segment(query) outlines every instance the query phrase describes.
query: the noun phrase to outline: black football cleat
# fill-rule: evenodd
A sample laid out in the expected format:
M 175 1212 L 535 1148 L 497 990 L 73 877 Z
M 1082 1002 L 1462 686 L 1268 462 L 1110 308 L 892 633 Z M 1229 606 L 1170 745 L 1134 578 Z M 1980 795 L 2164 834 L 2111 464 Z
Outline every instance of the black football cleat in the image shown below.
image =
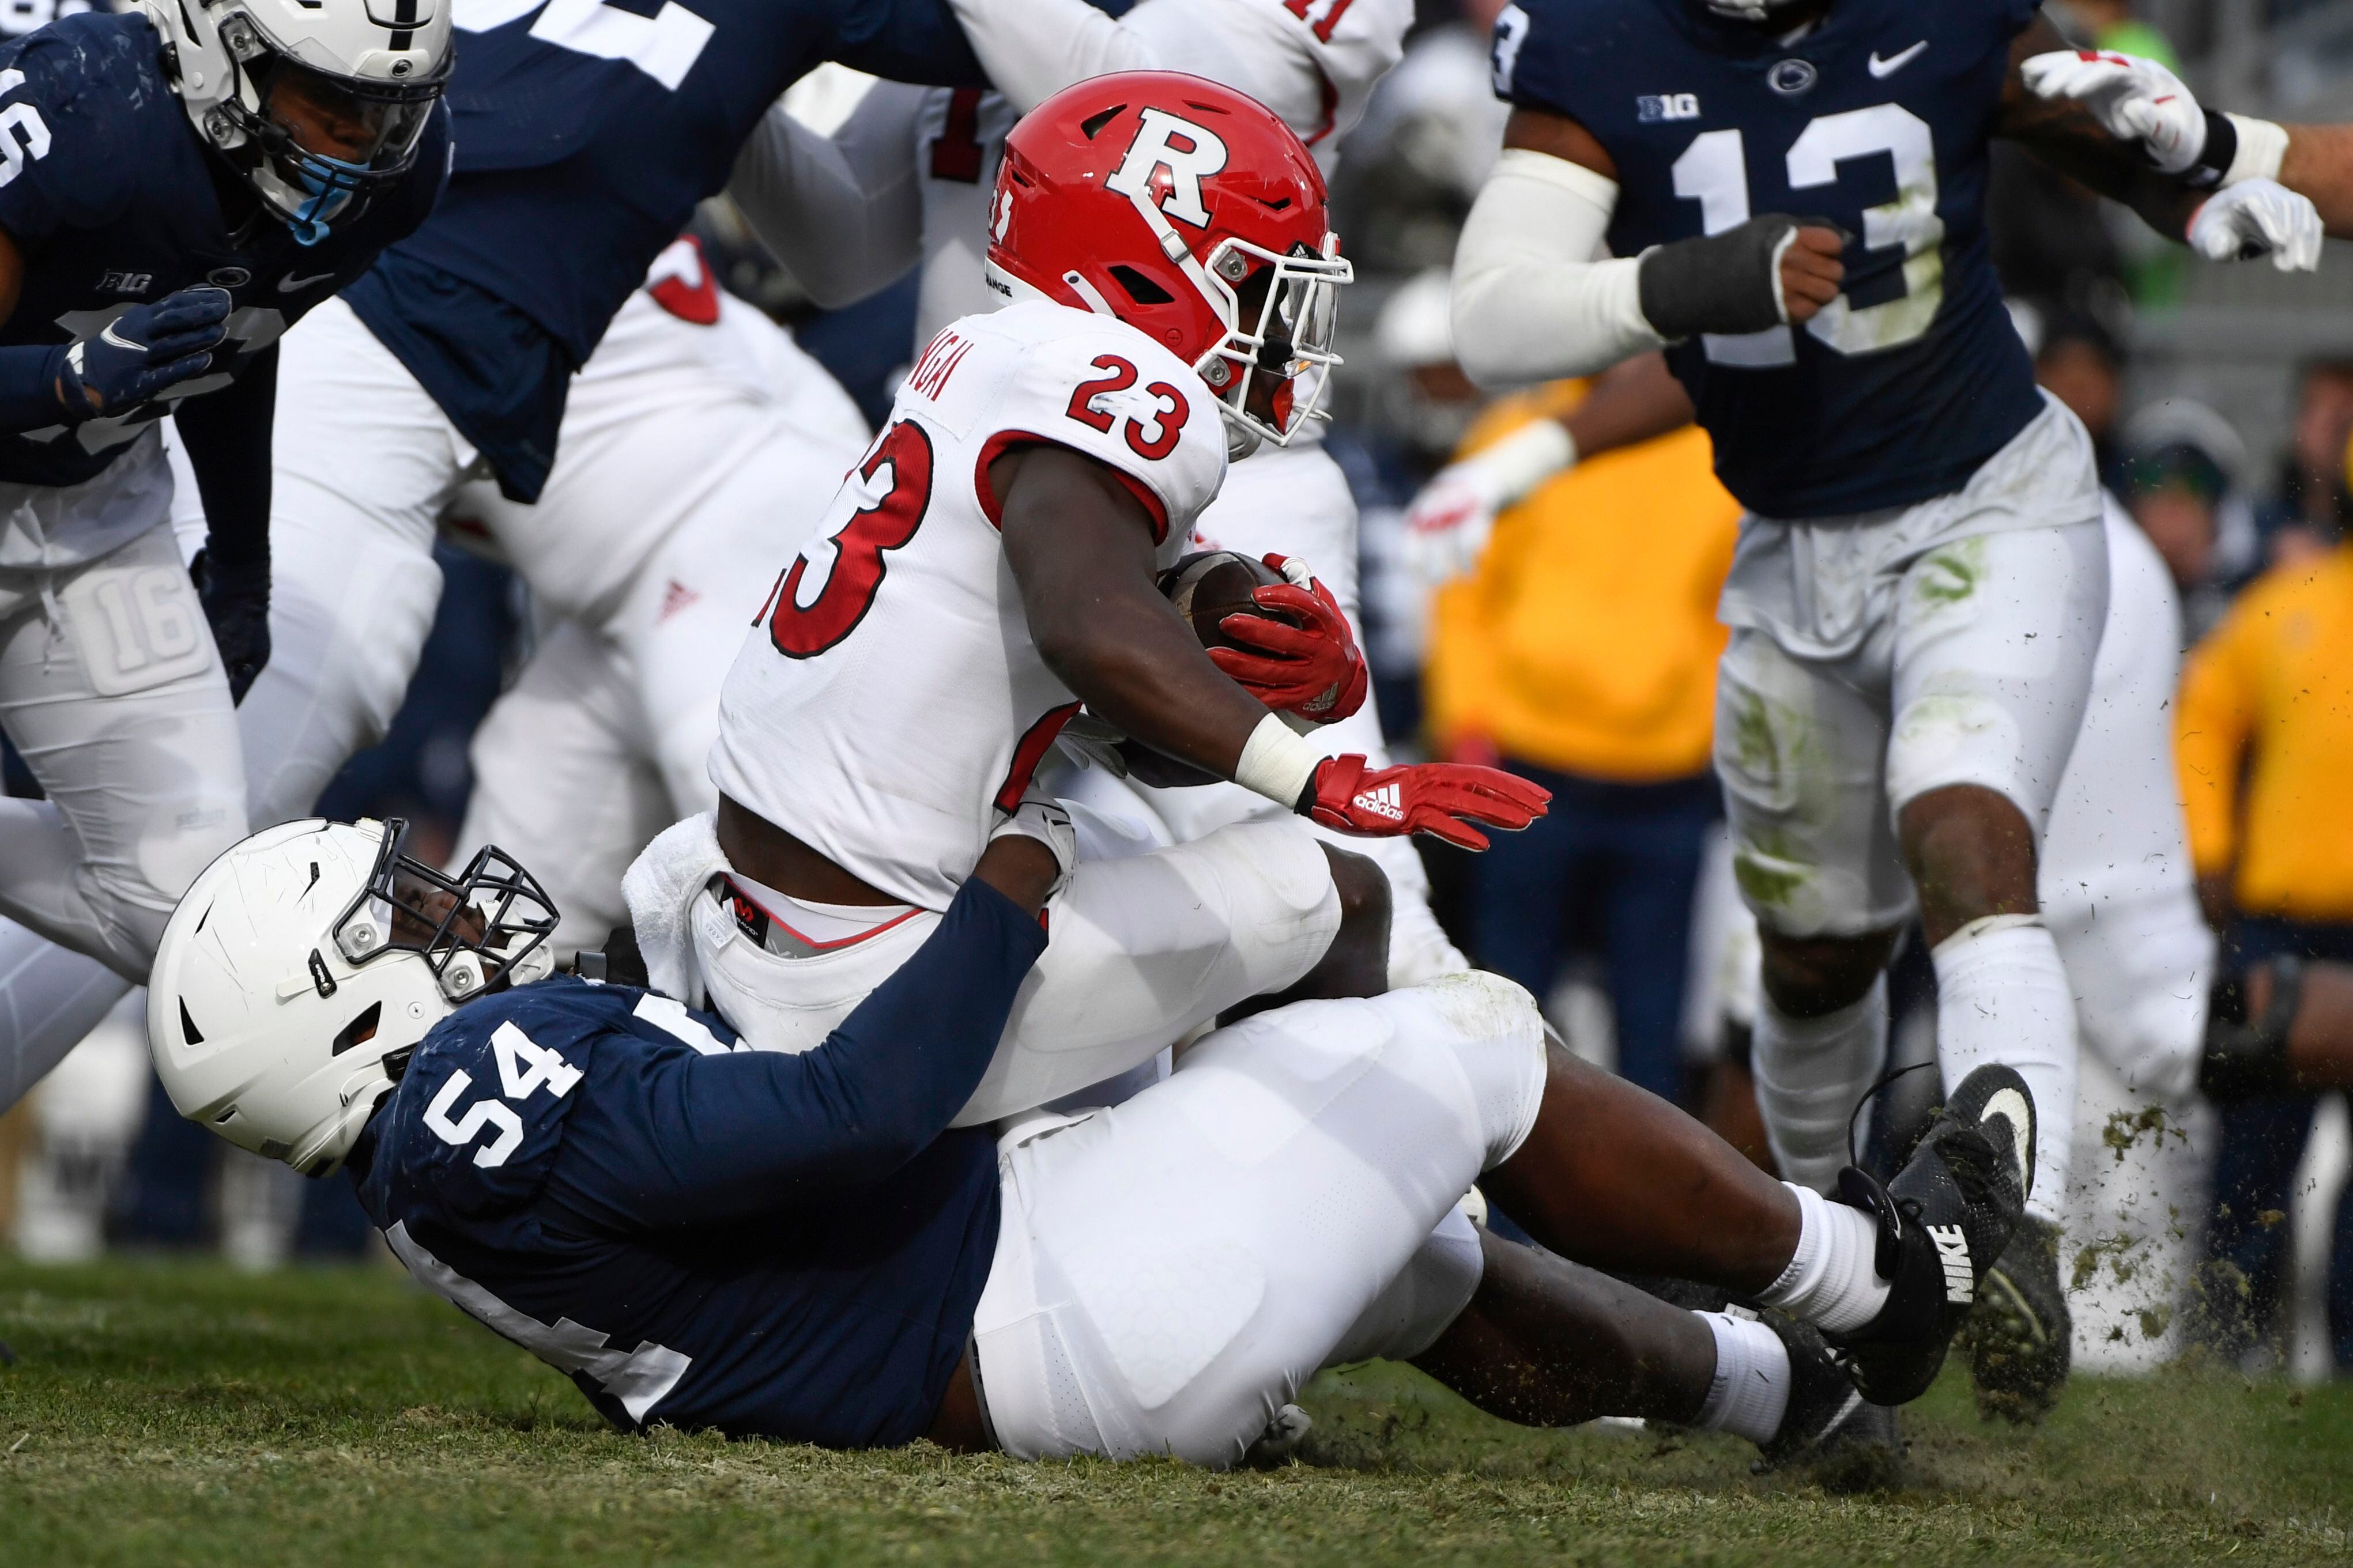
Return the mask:
M 1963 1336 L 1981 1415 L 2022 1425 L 2038 1422 L 2054 1405 L 2069 1376 L 2072 1356 L 2072 1317 L 2059 1274 L 2059 1234 L 2055 1226 L 2027 1216 L 1980 1286 L 1978 1305 Z
M 1788 1468 L 1803 1468 L 1832 1490 L 1852 1491 L 1887 1488 L 1895 1482 L 1901 1468 L 1902 1449 L 1893 1410 L 1866 1403 L 1819 1330 L 1785 1313 L 1769 1310 L 1758 1315 L 1783 1342 L 1789 1358 L 1792 1384 L 1780 1430 L 1762 1449 L 1751 1469 L 1759 1474 Z
M 1976 1304 L 1984 1280 L 2018 1230 L 2032 1180 L 2035 1114 L 2031 1095 L 2021 1077 L 2007 1067 L 1989 1065 L 1972 1071 L 1955 1090 L 1901 1172 L 1886 1185 L 1851 1165 L 1840 1174 L 1838 1200 L 1872 1215 L 1878 1224 L 1875 1269 L 1892 1289 L 1881 1312 L 1862 1329 L 1831 1338 L 1864 1398 L 1878 1405 L 1901 1405 L 1921 1395 L 1936 1379 L 1951 1341 Z

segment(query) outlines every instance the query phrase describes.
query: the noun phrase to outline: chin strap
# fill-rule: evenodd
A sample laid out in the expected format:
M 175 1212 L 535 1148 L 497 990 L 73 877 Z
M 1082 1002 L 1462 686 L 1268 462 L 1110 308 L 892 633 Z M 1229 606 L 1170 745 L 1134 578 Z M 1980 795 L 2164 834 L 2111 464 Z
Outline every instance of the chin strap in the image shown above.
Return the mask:
M 2283 1092 L 2294 1087 L 2287 1058 L 2287 1034 L 2300 1006 L 2305 964 L 2295 954 L 2281 954 L 2266 962 L 2273 987 L 2262 1017 L 2248 1021 L 2245 975 L 2234 973 L 2217 981 L 2211 993 L 2204 1048 L 2200 1066 L 2199 1086 L 2210 1099 L 2223 1102 Z

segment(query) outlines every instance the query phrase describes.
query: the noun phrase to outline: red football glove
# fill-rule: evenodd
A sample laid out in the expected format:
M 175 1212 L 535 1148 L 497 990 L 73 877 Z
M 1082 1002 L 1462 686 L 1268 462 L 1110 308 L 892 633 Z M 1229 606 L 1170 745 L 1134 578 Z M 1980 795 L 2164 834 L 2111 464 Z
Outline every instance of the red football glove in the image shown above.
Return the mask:
M 1219 624 L 1227 636 L 1261 652 L 1219 648 L 1208 650 L 1212 661 L 1271 710 L 1294 712 L 1321 725 L 1349 717 L 1360 709 L 1369 690 L 1368 670 L 1344 612 L 1327 587 L 1277 553 L 1264 561 L 1293 580 L 1255 589 L 1251 597 L 1262 609 L 1294 617 L 1304 626 L 1241 614 L 1229 615 Z
M 1326 759 L 1316 768 L 1302 808 L 1316 823 L 1339 831 L 1368 837 L 1398 837 L 1421 832 L 1466 848 L 1485 849 L 1490 841 L 1472 822 L 1511 831 L 1522 830 L 1546 813 L 1551 792 L 1517 775 L 1492 768 L 1450 763 L 1402 765 L 1371 771 L 1365 755 L 1350 754 Z

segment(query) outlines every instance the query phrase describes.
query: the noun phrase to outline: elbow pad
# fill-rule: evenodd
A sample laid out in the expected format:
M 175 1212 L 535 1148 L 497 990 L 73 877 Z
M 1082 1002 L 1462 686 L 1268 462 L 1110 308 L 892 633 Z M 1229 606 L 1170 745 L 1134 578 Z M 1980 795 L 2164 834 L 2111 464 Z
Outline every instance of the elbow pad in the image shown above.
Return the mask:
M 1459 242 L 1452 288 L 1452 329 L 1456 357 L 1467 374 L 1481 384 L 1522 384 L 1593 373 L 1662 345 L 1664 341 L 1641 310 L 1639 259 L 1599 259 L 1619 189 L 1608 177 L 1559 158 L 1524 149 L 1506 149 L 1474 204 Z
M 1644 318 L 1668 341 L 1681 341 L 1701 333 L 1743 335 L 1789 322 L 1780 279 L 1781 261 L 1802 223 L 1799 218 L 1775 214 L 1757 216 L 1716 234 L 1658 246 L 1641 257 L 1639 298 Z

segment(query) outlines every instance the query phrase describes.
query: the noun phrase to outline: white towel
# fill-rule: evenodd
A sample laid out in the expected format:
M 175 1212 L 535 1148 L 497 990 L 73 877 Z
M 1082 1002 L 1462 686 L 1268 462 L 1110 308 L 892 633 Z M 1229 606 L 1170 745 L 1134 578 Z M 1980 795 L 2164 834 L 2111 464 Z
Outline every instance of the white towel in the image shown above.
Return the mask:
M 684 818 L 655 837 L 624 874 L 623 889 L 637 939 L 653 989 L 692 1005 L 700 1005 L 705 988 L 695 959 L 689 914 L 692 900 L 703 895 L 712 879 L 730 868 L 715 837 L 715 815 L 706 812 Z

